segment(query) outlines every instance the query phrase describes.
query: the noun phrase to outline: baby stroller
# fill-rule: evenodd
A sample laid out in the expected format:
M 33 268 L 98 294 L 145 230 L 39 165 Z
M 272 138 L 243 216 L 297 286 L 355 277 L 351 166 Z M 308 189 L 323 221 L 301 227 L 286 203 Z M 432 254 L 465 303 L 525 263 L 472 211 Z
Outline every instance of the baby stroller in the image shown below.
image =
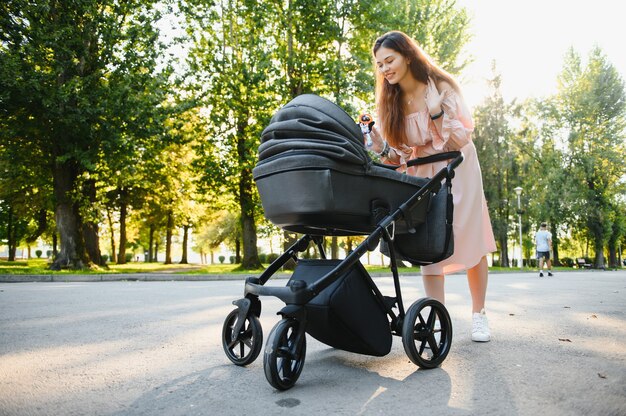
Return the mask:
M 262 135 L 258 162 L 253 172 L 266 217 L 280 228 L 303 235 L 259 276 L 246 278 L 244 297 L 232 303 L 237 307 L 225 319 L 222 334 L 223 348 L 228 358 L 236 365 L 245 366 L 257 359 L 262 347 L 263 335 L 259 319 L 261 311 L 260 296 L 276 296 L 286 304 L 278 313 L 282 318 L 271 331 L 266 344 L 263 361 L 266 378 L 275 389 L 286 390 L 295 384 L 303 368 L 306 352 L 306 334 L 332 347 L 360 354 L 383 356 L 391 351 L 392 335 L 400 336 L 407 355 L 419 368 L 435 368 L 444 361 L 450 349 L 452 337 L 451 319 L 444 305 L 432 298 L 419 299 L 405 311 L 401 294 L 397 264 L 401 259 L 417 265 L 430 264 L 448 257 L 453 253 L 451 180 L 463 157 L 459 151 L 407 162 L 409 166 L 441 160 L 452 160 L 432 178 L 418 178 L 396 171 L 398 167 L 374 163 L 363 145 L 363 133 L 348 114 L 330 101 L 314 95 L 303 95 L 296 98 L 276 113 Z M 384 296 L 359 260 L 362 256 L 378 247 L 389 257 L 396 296 Z M 367 236 L 344 260 L 326 260 L 323 245 L 325 236 L 353 236 Z M 266 282 L 291 259 L 297 264 L 286 286 L 265 286 Z M 322 259 L 312 260 L 299 258 L 311 244 L 316 245 Z

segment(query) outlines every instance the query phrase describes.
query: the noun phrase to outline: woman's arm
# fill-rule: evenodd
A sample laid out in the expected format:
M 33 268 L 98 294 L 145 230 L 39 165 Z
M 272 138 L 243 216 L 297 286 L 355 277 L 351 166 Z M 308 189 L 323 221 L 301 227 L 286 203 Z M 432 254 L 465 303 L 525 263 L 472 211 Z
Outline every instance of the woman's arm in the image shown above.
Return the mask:
M 447 82 L 441 82 L 438 89 L 430 86 L 429 95 L 432 91 L 435 98 L 427 99 L 427 104 L 435 105 L 439 102 L 440 113 L 432 114 L 437 109 L 432 110 L 430 106 L 428 107 L 431 114 L 431 124 L 438 134 L 433 138 L 433 147 L 438 150 L 458 150 L 467 144 L 471 139 L 471 134 L 474 126 L 468 109 L 461 96 Z M 429 85 L 433 85 L 432 81 Z

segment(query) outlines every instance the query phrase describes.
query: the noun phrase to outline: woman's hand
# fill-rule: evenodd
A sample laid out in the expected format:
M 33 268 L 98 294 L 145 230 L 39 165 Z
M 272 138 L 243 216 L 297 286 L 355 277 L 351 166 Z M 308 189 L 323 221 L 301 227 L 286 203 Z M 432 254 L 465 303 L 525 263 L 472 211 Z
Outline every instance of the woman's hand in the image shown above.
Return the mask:
M 372 145 L 370 149 L 375 152 L 378 153 L 382 152 L 382 151 L 384 147 L 384 140 L 377 127 L 374 124 L 370 133 L 370 136 L 372 140 Z
M 437 87 L 433 81 L 429 79 L 427 86 L 426 103 L 431 117 L 440 113 L 442 109 L 441 105 L 447 93 L 448 89 L 443 89 L 441 93 L 437 90 Z

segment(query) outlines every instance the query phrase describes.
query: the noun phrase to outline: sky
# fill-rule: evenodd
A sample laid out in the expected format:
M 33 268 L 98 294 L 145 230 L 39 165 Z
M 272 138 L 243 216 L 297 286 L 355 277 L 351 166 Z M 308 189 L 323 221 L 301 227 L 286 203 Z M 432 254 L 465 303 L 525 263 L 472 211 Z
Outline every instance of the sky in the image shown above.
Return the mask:
M 591 1 L 569 0 L 457 0 L 458 5 L 466 8 L 471 18 L 470 31 L 474 36 L 466 48 L 466 52 L 474 58 L 474 62 L 466 68 L 460 79 L 465 98 L 471 107 L 480 104 L 489 91 L 486 80 L 492 76 L 491 65 L 495 59 L 497 69 L 502 77 L 502 93 L 506 101 L 519 100 L 548 96 L 556 92 L 558 75 L 562 70 L 565 53 L 572 46 L 585 62 L 590 50 L 597 44 L 621 74 L 622 79 L 626 80 L 626 0 L 595 0 Z

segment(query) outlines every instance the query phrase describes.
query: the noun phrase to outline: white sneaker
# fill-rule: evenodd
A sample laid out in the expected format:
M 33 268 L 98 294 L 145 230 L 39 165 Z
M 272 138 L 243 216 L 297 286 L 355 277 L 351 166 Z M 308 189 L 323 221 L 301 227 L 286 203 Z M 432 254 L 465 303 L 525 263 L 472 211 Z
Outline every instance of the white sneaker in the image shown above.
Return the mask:
M 472 341 L 479 342 L 486 342 L 490 341 L 490 332 L 487 319 L 484 308 L 478 313 L 474 313 L 473 316 L 472 337 Z

